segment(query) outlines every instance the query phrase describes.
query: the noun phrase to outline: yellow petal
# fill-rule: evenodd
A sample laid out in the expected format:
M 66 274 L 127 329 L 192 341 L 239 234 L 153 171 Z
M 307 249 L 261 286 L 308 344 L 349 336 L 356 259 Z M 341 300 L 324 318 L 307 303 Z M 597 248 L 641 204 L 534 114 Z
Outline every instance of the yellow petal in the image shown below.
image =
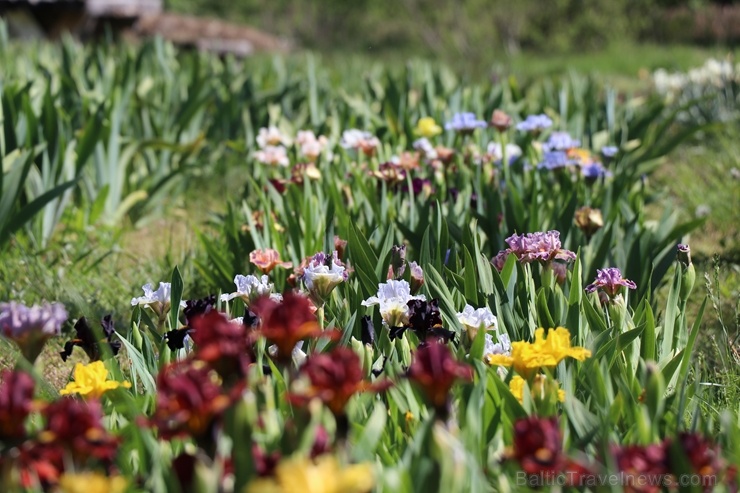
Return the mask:
M 514 359 L 510 356 L 503 355 L 497 354 L 490 354 L 485 356 L 485 362 L 489 365 L 493 366 L 495 365 L 506 366 L 510 366 L 514 363 Z
M 516 397 L 519 402 L 523 402 L 523 395 L 524 391 L 525 381 L 521 376 L 515 375 L 509 383 L 509 387 L 510 391 L 514 397 Z
M 367 493 L 371 491 L 375 483 L 372 464 L 360 464 L 343 468 L 336 493 Z

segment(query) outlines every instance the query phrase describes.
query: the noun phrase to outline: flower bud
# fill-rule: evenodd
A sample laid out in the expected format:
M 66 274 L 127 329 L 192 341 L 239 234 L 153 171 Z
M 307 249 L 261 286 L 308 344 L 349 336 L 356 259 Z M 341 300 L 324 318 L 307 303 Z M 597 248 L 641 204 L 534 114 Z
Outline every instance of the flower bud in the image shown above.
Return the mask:
M 489 124 L 493 127 L 500 132 L 505 132 L 512 124 L 512 118 L 508 114 L 501 110 L 496 109 L 493 113 Z
M 409 366 L 411 362 L 411 348 L 407 337 L 400 337 L 395 339 L 396 348 L 398 352 L 400 357 L 400 361 L 403 366 Z
M 681 285 L 679 293 L 679 298 L 682 303 L 686 303 L 695 283 L 696 275 L 695 268 L 691 260 L 690 253 L 690 247 L 686 244 L 679 244 L 677 248 L 677 258 L 681 272 Z
M 410 290 L 412 295 L 416 295 L 424 284 L 424 274 L 422 268 L 414 261 L 409 263 L 410 273 L 411 273 L 410 280 Z
M 391 250 L 391 260 L 388 272 L 388 279 L 400 279 L 403 275 L 405 271 L 406 245 L 401 245 L 399 246 L 393 246 Z
M 604 223 L 602 214 L 600 210 L 585 206 L 576 210 L 574 219 L 577 226 L 584 234 L 588 240 L 594 233 L 603 227 Z
M 346 259 L 345 255 L 345 251 L 348 243 L 346 240 L 342 240 L 340 237 L 335 235 L 334 238 L 334 248 L 337 252 L 339 259 L 343 261 Z
M 364 373 L 368 374 L 372 369 L 374 361 L 374 351 L 373 347 L 358 340 L 354 337 L 351 337 L 350 341 L 350 345 L 353 351 L 357 354 L 361 361 Z
M 646 390 L 644 400 L 648 409 L 649 415 L 655 419 L 659 419 L 663 412 L 666 384 L 661 370 L 655 362 L 649 361 L 647 364 L 647 373 Z
M 361 338 L 364 345 L 374 346 L 376 337 L 375 332 L 374 326 L 372 322 L 372 318 L 369 316 L 364 316 L 361 321 L 362 326 L 361 331 Z

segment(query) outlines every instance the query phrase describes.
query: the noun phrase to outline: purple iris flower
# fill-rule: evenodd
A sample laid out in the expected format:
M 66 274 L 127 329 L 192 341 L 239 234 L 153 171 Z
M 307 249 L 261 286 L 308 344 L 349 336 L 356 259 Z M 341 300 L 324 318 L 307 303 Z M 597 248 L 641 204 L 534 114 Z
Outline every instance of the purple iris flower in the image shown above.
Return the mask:
M 509 247 L 508 252 L 514 254 L 523 263 L 528 263 L 536 261 L 548 263 L 553 260 L 558 260 L 567 262 L 575 260 L 576 254 L 569 250 L 563 249 L 560 239 L 560 232 L 553 230 L 545 232 L 539 232 L 520 235 L 514 234 L 505 240 Z M 504 256 L 499 252 L 500 257 L 499 260 Z
M 622 287 L 635 290 L 637 287 L 633 281 L 623 278 L 621 271 L 617 268 L 613 268 L 597 269 L 597 276 L 593 283 L 589 285 L 585 288 L 586 292 L 590 293 L 595 291 L 600 288 L 613 299 L 618 294 Z
M 486 128 L 488 124 L 484 121 L 478 119 L 474 113 L 468 112 L 464 112 L 460 113 L 456 113 L 451 120 L 445 124 L 445 130 L 452 130 L 461 133 L 467 134 L 471 133 L 478 128 Z
M 541 114 L 539 115 L 529 115 L 524 121 L 517 124 L 516 128 L 521 131 L 532 132 L 539 132 L 543 130 L 551 127 L 553 123 L 551 119 L 545 114 Z
M 545 152 L 543 157 L 543 161 L 538 164 L 536 168 L 541 169 L 554 170 L 566 167 L 572 163 L 565 152 L 560 150 L 556 151 Z
M 544 151 L 565 151 L 569 149 L 580 147 L 580 141 L 571 137 L 569 133 L 565 132 L 553 132 L 543 145 Z
M 615 146 L 604 146 L 601 150 L 601 154 L 606 158 L 614 158 L 619 151 L 619 148 Z
M 590 181 L 596 180 L 600 178 L 606 177 L 612 174 L 607 170 L 598 162 L 593 162 L 589 164 L 581 167 L 581 172 L 586 179 Z

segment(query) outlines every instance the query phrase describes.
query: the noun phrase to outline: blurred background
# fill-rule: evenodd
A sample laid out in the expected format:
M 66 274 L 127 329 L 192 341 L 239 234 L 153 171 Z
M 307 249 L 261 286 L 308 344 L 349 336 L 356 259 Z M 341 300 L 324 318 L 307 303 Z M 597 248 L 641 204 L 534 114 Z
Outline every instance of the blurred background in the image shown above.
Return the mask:
M 635 50 L 624 51 L 625 46 L 666 44 L 733 48 L 740 39 L 740 3 L 729 0 L 547 0 L 469 0 L 452 2 L 440 0 L 244 0 L 224 1 L 202 0 L 0 0 L 0 13 L 7 21 L 10 36 L 18 38 L 58 37 L 67 30 L 84 39 L 105 33 L 107 26 L 114 35 L 136 38 L 159 34 L 179 44 L 206 50 L 244 55 L 259 51 L 309 49 L 328 54 L 350 53 L 389 57 L 418 56 L 444 60 L 462 70 L 478 71 L 494 62 L 515 64 L 522 53 L 549 55 L 580 54 L 612 49 L 621 58 L 635 58 Z M 614 65 L 651 61 L 643 60 L 613 60 Z

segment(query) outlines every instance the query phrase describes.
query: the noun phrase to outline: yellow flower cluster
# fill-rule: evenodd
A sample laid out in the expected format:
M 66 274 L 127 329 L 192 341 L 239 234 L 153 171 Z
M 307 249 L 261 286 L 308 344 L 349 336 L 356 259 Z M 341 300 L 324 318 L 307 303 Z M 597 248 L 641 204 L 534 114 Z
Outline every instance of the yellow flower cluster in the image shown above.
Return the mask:
M 59 481 L 62 493 L 122 493 L 127 488 L 127 481 L 122 477 L 118 476 L 108 477 L 99 473 L 85 473 L 71 474 L 67 473 L 62 475 Z
M 540 394 L 547 394 L 549 390 L 550 386 L 558 387 L 558 401 L 564 402 L 565 398 L 565 391 L 559 388 L 559 383 L 555 380 L 548 380 L 547 376 L 543 374 L 539 374 L 535 376 L 533 384 L 530 387 L 533 398 L 537 398 Z M 524 399 L 525 380 L 520 375 L 515 375 L 510 382 L 509 385 L 510 392 L 522 403 Z
M 67 384 L 65 388 L 60 390 L 60 395 L 79 394 L 93 399 L 100 398 L 106 391 L 115 389 L 119 387 L 130 388 L 131 384 L 128 382 L 120 382 L 113 380 L 107 380 L 108 375 L 108 371 L 102 361 L 96 361 L 86 365 L 77 362 L 74 372 L 74 381 Z
M 367 463 L 342 467 L 334 456 L 326 455 L 312 461 L 306 458 L 294 458 L 281 462 L 276 468 L 274 477 L 256 479 L 247 486 L 245 493 L 292 493 L 296 492 L 307 493 L 367 493 L 373 489 L 375 483 L 371 464 Z
M 424 117 L 419 120 L 416 127 L 414 131 L 416 135 L 423 137 L 429 138 L 433 137 L 442 133 L 442 128 L 437 124 L 433 118 L 429 117 Z
M 563 358 L 570 357 L 582 361 L 591 356 L 591 351 L 581 347 L 571 347 L 570 334 L 566 328 L 559 327 L 555 329 L 550 329 L 546 337 L 544 328 L 538 328 L 535 333 L 535 341 L 531 343 L 523 341 L 512 342 L 511 355 L 487 355 L 486 362 L 490 365 L 512 366 L 518 374 L 527 379 L 531 377 L 542 368 L 554 368 Z

